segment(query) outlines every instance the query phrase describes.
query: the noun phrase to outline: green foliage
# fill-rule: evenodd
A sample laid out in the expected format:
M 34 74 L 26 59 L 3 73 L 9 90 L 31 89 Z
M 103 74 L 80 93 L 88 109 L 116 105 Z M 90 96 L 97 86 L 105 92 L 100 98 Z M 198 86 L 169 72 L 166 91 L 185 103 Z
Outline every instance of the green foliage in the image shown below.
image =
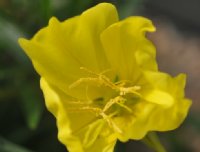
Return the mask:
M 21 86 L 20 97 L 21 95 L 21 104 L 22 110 L 24 114 L 25 118 L 27 124 L 30 129 L 36 129 L 37 126 L 40 120 L 42 112 L 43 112 L 42 101 L 41 99 L 38 95 L 35 90 L 37 88 L 33 88 L 34 85 L 32 84 L 25 83 L 25 84 Z
M 31 152 L 31 151 L 16 145 L 17 144 L 14 144 L 0 137 L 0 151 L 3 152 Z

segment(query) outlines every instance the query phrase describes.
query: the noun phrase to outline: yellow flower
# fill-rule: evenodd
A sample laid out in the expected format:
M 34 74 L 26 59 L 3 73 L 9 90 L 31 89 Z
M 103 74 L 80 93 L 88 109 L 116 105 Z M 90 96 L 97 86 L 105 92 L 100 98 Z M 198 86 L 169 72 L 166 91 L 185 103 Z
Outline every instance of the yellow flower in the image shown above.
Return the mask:
M 55 17 L 51 18 L 48 26 L 40 30 L 31 40 L 19 39 L 20 44 L 32 61 L 35 68 L 41 77 L 41 87 L 43 91 L 47 108 L 53 113 L 57 120 L 58 131 L 58 138 L 67 147 L 70 152 L 112 152 L 117 139 L 123 142 L 132 139 L 138 140 L 143 138 L 149 131 L 165 131 L 177 128 L 185 118 L 192 102 L 184 97 L 185 75 L 181 74 L 174 78 L 167 74 L 158 71 L 155 56 L 155 47 L 145 36 L 145 32 L 153 32 L 155 29 L 150 20 L 142 17 L 130 17 L 119 22 L 117 12 L 113 5 L 106 3 L 102 3 L 90 9 L 80 15 L 62 22 L 58 21 Z

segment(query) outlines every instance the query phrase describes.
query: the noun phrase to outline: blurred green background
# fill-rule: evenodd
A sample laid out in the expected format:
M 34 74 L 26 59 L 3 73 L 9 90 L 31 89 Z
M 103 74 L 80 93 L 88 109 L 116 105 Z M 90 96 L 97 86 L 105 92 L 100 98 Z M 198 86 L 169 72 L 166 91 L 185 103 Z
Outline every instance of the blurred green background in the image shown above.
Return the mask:
M 47 25 L 50 17 L 55 16 L 60 20 L 64 20 L 75 15 L 78 15 L 86 9 L 102 1 L 100 0 L 0 0 L 0 152 L 66 152 L 65 148 L 57 139 L 57 131 L 55 119 L 47 110 L 44 105 L 44 100 L 39 85 L 39 77 L 34 70 L 30 61 L 19 46 L 16 40 L 20 37 L 30 38 L 41 28 Z M 175 131 L 160 133 L 161 140 L 170 152 L 200 152 L 200 121 L 199 117 L 200 109 L 199 96 L 200 88 L 199 78 L 200 76 L 200 22 L 197 14 L 200 14 L 200 9 L 196 6 L 200 6 L 199 1 L 192 0 L 189 2 L 186 0 L 171 0 L 167 1 L 161 0 L 106 0 L 103 2 L 110 2 L 116 5 L 121 19 L 131 15 L 139 15 L 146 16 L 152 19 L 157 28 L 157 32 L 153 34 L 148 35 L 157 46 L 158 54 L 157 58 L 159 63 L 160 69 L 173 75 L 175 75 L 181 72 L 187 73 L 188 77 L 188 83 L 186 89 L 186 95 L 193 100 L 193 105 L 187 118 L 183 125 Z M 117 147 L 117 152 L 151 152 L 143 143 L 136 141 L 131 141 L 125 144 L 119 143 Z

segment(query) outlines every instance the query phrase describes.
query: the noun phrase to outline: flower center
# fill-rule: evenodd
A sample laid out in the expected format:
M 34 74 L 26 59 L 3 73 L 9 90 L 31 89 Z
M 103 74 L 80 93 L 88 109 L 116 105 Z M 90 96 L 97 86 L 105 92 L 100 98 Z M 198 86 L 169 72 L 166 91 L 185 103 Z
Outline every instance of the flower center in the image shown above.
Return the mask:
M 110 70 L 107 70 L 99 74 L 92 71 L 86 68 L 82 67 L 80 69 L 85 71 L 86 72 L 92 76 L 81 78 L 79 79 L 69 86 L 69 88 L 73 88 L 78 86 L 83 83 L 93 83 L 96 85 L 110 88 L 114 94 L 112 97 L 108 99 L 104 99 L 104 97 L 100 97 L 93 100 L 86 106 L 82 106 L 77 110 L 84 111 L 90 111 L 95 113 L 97 117 L 103 118 L 108 124 L 109 126 L 119 133 L 122 133 L 121 129 L 116 125 L 112 119 L 112 118 L 117 116 L 121 116 L 125 113 L 132 113 L 131 105 L 135 104 L 134 103 L 131 99 L 131 98 L 136 97 L 136 98 L 141 97 L 140 93 L 138 92 L 141 88 L 140 86 L 132 85 L 131 85 L 130 81 L 125 80 L 121 81 L 113 82 L 106 76 L 104 74 Z

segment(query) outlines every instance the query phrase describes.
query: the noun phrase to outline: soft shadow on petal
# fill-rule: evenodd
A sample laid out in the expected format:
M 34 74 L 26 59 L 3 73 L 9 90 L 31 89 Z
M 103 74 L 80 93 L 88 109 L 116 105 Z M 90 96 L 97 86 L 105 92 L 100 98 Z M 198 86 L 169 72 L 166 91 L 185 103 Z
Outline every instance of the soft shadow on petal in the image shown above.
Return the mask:
M 47 107 L 53 114 L 57 119 L 58 133 L 58 137 L 61 142 L 66 146 L 70 152 L 112 152 L 116 141 L 116 137 L 111 133 L 111 131 L 103 119 L 97 119 L 95 114 L 90 112 L 85 111 L 81 112 L 77 109 L 76 104 L 72 105 L 72 98 L 63 93 L 62 91 L 50 84 L 43 78 L 41 78 L 41 87 L 44 93 L 45 101 Z M 73 108 L 77 113 L 72 113 L 71 108 Z M 81 120 L 79 119 L 81 115 Z
M 131 17 L 114 24 L 109 27 L 102 33 L 101 38 L 102 43 L 104 47 L 105 53 L 108 60 L 112 67 L 113 68 L 118 72 L 122 80 L 123 79 L 127 79 L 132 80 L 137 79 L 138 75 L 140 74 L 139 72 L 139 68 L 153 70 L 157 70 L 157 66 L 155 58 L 155 48 L 151 42 L 144 36 L 147 31 L 151 32 L 156 30 L 155 29 L 150 20 L 147 19 L 142 17 Z

